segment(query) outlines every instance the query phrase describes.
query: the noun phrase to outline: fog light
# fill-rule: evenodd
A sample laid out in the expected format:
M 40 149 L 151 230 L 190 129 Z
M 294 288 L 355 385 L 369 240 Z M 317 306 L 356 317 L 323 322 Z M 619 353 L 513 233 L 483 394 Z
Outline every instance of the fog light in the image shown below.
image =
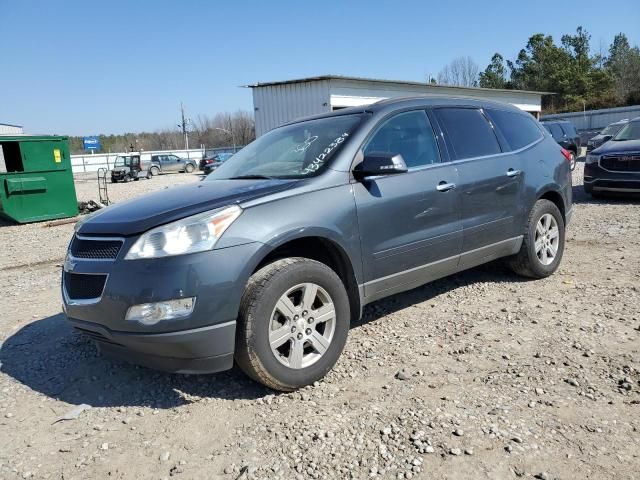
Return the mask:
M 195 297 L 177 299 L 158 302 L 135 305 L 129 308 L 126 315 L 126 320 L 136 321 L 146 325 L 153 325 L 161 321 L 185 317 L 192 313 L 195 303 Z

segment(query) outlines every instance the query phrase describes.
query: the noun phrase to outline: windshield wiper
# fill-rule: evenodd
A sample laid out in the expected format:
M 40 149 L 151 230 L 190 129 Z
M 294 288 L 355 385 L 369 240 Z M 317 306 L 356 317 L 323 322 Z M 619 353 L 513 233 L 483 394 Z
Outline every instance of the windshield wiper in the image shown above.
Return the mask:
M 232 180 L 237 179 L 271 179 L 274 177 L 271 177 L 263 175 L 259 175 L 255 174 L 256 175 L 246 175 L 236 176 L 228 178 L 228 179 Z

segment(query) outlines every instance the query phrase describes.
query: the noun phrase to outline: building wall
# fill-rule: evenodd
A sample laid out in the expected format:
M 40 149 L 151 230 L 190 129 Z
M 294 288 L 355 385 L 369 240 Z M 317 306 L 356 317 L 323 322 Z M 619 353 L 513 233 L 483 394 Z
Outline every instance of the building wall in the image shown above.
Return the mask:
M 410 96 L 428 95 L 464 96 L 499 101 L 512 104 L 526 111 L 533 113 L 541 112 L 541 94 L 529 93 L 515 91 L 511 92 L 471 89 L 452 88 L 440 86 L 422 85 L 407 85 L 391 82 L 387 83 L 333 79 L 331 83 L 331 105 L 335 108 L 366 105 L 382 99 Z
M 8 135 L 23 134 L 23 128 L 20 126 L 11 125 L 5 124 L 1 124 L 0 122 L 0 135 Z
M 256 136 L 260 136 L 273 128 L 298 118 L 328 112 L 334 109 L 371 104 L 382 99 L 424 95 L 466 96 L 510 103 L 537 116 L 541 110 L 541 94 L 516 91 L 499 91 L 436 86 L 425 84 L 406 84 L 398 82 L 374 81 L 333 78 L 304 82 L 257 86 L 252 87 L 256 132 Z
M 303 117 L 330 111 L 329 80 L 287 84 L 253 88 L 254 115 L 256 128 L 256 137 L 284 123 Z

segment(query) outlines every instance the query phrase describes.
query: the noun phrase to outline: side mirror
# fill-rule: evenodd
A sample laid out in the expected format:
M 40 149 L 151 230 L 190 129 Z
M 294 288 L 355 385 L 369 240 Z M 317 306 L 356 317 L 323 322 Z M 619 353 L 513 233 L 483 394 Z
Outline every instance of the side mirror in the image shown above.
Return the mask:
M 396 154 L 383 152 L 373 152 L 364 156 L 363 161 L 354 168 L 354 176 L 359 179 L 371 176 L 387 175 L 392 174 L 405 173 L 408 169 L 404 160 L 400 154 Z
M 611 135 L 605 135 L 603 138 L 603 143 L 608 141 L 612 139 L 614 137 Z

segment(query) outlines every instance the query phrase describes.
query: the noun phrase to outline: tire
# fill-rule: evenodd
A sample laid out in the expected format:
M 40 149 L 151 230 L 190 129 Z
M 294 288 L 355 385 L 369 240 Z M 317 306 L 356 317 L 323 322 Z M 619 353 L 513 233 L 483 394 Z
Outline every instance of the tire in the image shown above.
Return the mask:
M 138 181 L 141 179 L 139 178 L 141 177 L 137 176 L 133 178 L 134 181 Z
M 185 172 L 188 173 L 192 173 L 194 169 L 194 166 L 191 164 L 187 164 L 185 167 Z
M 576 155 L 574 152 L 570 151 L 570 170 L 572 171 L 575 169 L 576 165 Z
M 291 391 L 319 380 L 334 366 L 344 348 L 350 324 L 350 307 L 347 292 L 341 280 L 334 271 L 322 263 L 304 258 L 295 257 L 279 260 L 267 265 L 252 275 L 247 284 L 240 306 L 236 337 L 236 362 L 248 376 L 274 390 Z M 315 306 L 306 310 L 303 298 L 306 291 L 305 284 L 319 287 L 313 297 Z M 272 348 L 270 332 L 284 332 L 279 337 L 283 344 L 273 343 L 279 351 Z M 286 317 L 279 309 L 283 298 L 293 298 L 285 310 L 292 312 Z M 312 317 L 313 311 L 327 320 L 318 322 Z M 332 303 L 334 316 L 330 320 L 331 313 L 319 314 L 321 308 L 329 312 Z M 313 345 L 323 344 L 324 354 Z M 301 345 L 296 351 L 301 352 L 296 358 L 294 351 L 295 345 Z M 318 337 L 326 339 L 319 343 Z M 290 297 L 286 296 L 293 289 Z M 303 287 L 299 292 L 296 288 Z
M 160 171 L 159 168 L 154 166 L 155 167 L 151 167 L 149 171 L 152 176 L 154 176 L 159 175 Z
M 529 215 L 527 222 L 522 245 L 520 251 L 508 260 L 508 264 L 515 273 L 527 277 L 541 279 L 549 276 L 557 270 L 563 255 L 565 243 L 565 226 L 563 218 L 557 206 L 549 200 L 541 199 L 536 202 Z M 548 253 L 552 251 L 553 240 L 549 240 L 552 244 L 547 250 L 543 239 L 543 246 L 539 253 L 536 250 L 536 240 L 540 240 L 541 236 L 538 230 L 540 227 L 544 232 L 544 224 L 538 224 L 542 222 L 553 226 L 554 222 L 557 229 L 557 240 L 555 254 L 551 261 Z M 548 231 L 553 233 L 553 228 Z

